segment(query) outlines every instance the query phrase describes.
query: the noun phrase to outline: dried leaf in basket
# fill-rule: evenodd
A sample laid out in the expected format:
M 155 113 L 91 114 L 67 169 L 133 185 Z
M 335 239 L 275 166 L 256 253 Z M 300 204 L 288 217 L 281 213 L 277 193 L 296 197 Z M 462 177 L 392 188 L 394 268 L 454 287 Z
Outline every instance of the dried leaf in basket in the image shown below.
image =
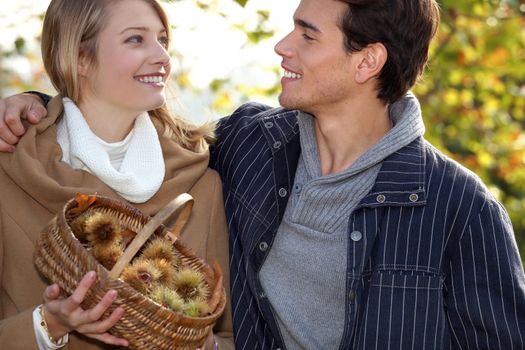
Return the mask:
M 75 198 L 76 203 L 77 201 L 77 207 L 70 209 L 70 214 L 78 215 L 83 212 L 87 210 L 96 200 L 97 196 L 97 194 L 91 195 L 86 194 L 76 193 Z

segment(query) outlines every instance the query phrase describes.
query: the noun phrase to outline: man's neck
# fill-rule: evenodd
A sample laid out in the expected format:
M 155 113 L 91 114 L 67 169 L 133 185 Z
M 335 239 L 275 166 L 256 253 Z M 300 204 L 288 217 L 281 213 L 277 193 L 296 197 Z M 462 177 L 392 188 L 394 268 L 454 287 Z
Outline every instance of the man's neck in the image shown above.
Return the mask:
M 321 172 L 323 176 L 343 171 L 348 168 L 362 155 L 374 145 L 381 140 L 392 127 L 388 112 L 388 107 L 379 100 L 375 99 L 356 101 L 337 110 L 325 111 L 317 111 L 314 116 L 315 129 L 320 158 Z

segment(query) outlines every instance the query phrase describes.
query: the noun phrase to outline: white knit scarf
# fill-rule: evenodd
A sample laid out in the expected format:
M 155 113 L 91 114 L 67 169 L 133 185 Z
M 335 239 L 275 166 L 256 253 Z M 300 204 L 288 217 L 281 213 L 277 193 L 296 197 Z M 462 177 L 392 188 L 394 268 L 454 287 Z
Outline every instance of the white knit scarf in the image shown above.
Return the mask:
M 145 112 L 136 118 L 130 139 L 126 142 L 121 142 L 122 152 L 125 152 L 120 167 L 115 169 L 108 153 L 108 147 L 92 132 L 78 107 L 68 98 L 63 98 L 64 110 L 64 116 L 57 124 L 57 140 L 63 152 L 62 161 L 68 164 L 73 168 L 86 171 L 96 176 L 120 195 L 131 202 L 138 203 L 143 203 L 150 199 L 159 189 L 165 176 L 165 165 L 162 150 L 157 132 L 147 112 Z M 115 144 L 109 144 L 109 145 L 115 153 Z

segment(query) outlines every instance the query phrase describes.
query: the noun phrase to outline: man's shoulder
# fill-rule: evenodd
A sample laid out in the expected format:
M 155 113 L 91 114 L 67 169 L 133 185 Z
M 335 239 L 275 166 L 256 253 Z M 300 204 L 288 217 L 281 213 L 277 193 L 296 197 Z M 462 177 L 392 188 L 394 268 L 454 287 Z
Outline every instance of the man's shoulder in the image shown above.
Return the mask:
M 427 170 L 430 166 L 435 171 L 437 171 L 447 177 L 459 177 L 469 181 L 478 182 L 482 182 L 479 176 L 458 161 L 449 156 L 426 140 L 424 141 L 426 164 L 427 162 Z
M 428 182 L 427 187 L 430 191 L 433 188 L 452 192 L 451 201 L 461 201 L 468 197 L 482 207 L 488 202 L 498 202 L 497 200 L 479 176 L 458 161 L 450 157 L 427 141 L 425 141 L 425 153 L 427 180 Z
M 271 119 L 277 119 L 278 121 L 284 119 L 295 119 L 299 111 L 290 110 L 280 107 L 275 108 L 267 105 L 255 102 L 249 102 L 242 105 L 238 108 L 229 116 L 223 118 L 219 121 L 218 130 L 219 132 L 230 128 L 249 128 L 250 126 L 254 127 L 260 123 L 260 121 L 265 121 Z
M 227 169 L 221 169 L 221 165 L 231 167 L 231 162 L 227 161 L 240 162 L 239 158 L 243 160 L 249 159 L 252 161 L 256 159 L 265 161 L 276 152 L 283 150 L 288 154 L 297 152 L 298 129 L 297 118 L 299 111 L 272 107 L 258 103 L 251 102 L 242 105 L 230 116 L 220 120 L 216 130 L 216 141 L 210 149 L 211 153 L 211 166 L 222 174 Z

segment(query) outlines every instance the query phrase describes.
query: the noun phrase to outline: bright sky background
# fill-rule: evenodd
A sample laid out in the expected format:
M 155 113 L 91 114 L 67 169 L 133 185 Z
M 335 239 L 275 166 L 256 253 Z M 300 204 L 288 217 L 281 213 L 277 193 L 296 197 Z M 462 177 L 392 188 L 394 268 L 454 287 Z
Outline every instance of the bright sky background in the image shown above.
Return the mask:
M 196 121 L 203 121 L 217 116 L 215 112 L 208 109 L 213 97 L 206 88 L 213 79 L 228 79 L 233 87 L 239 83 L 256 86 L 270 86 L 275 83 L 276 76 L 270 70 L 280 65 L 280 59 L 273 51 L 274 44 L 292 28 L 292 13 L 300 0 L 249 0 L 247 6 L 243 9 L 232 1 L 220 0 L 200 0 L 204 3 L 214 4 L 220 12 L 227 14 L 227 18 L 219 16 L 216 11 L 204 11 L 195 6 L 196 0 L 183 0 L 165 5 L 171 21 L 176 27 L 173 38 L 172 49 L 183 54 L 183 59 L 174 56 L 173 64 L 174 68 L 189 70 L 189 76 L 193 86 L 202 90 L 198 92 L 183 91 L 178 94 L 186 116 Z M 8 50 L 12 48 L 15 39 L 20 36 L 30 39 L 34 38 L 40 31 L 41 23 L 36 16 L 44 12 L 50 2 L 46 0 L 0 0 L 0 49 Z M 240 31 L 233 28 L 235 24 L 245 24 L 249 27 L 255 25 L 256 11 L 259 9 L 269 10 L 270 17 L 266 28 L 276 30 L 276 35 L 255 45 L 246 45 L 246 36 Z M 35 64 L 24 58 L 13 59 L 1 63 L 25 79 L 35 72 Z M 37 62 L 41 62 L 38 43 L 29 40 L 28 45 Z M 262 102 L 277 104 L 275 100 L 270 99 Z

